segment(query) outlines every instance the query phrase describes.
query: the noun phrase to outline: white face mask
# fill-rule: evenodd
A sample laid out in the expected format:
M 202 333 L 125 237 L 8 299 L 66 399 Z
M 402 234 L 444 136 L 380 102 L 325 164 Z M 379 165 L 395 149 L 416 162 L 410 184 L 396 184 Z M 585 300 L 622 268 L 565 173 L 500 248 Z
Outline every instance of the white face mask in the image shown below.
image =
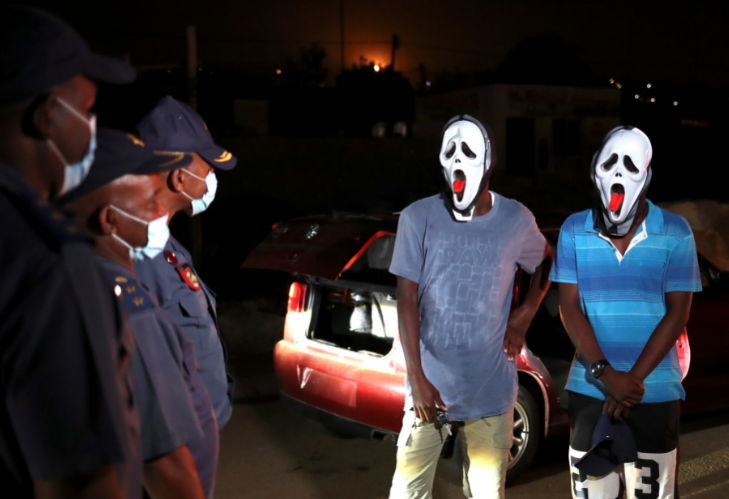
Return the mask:
M 458 120 L 448 125 L 444 132 L 440 154 L 440 160 L 446 180 L 452 192 L 452 200 L 455 207 L 454 214 L 457 221 L 467 221 L 471 219 L 476 202 L 483 191 L 484 186 L 482 181 L 491 164 L 491 145 L 483 130 L 473 122 L 464 120 Z
M 182 194 L 191 199 L 192 215 L 196 215 L 206 210 L 214 200 L 217 188 L 217 178 L 214 171 L 210 171 L 206 177 L 204 178 L 198 176 L 185 169 L 181 170 L 185 172 L 193 177 L 206 183 L 207 189 L 202 198 L 198 199 L 194 199 L 183 190 Z
M 55 143 L 49 138 L 48 143 L 65 167 L 64 172 L 64 184 L 58 196 L 62 195 L 79 186 L 88 174 L 90 168 L 93 162 L 97 143 L 96 137 L 97 133 L 96 124 L 96 116 L 92 113 L 89 120 L 87 118 L 59 97 L 57 101 L 74 115 L 88 125 L 90 130 L 90 139 L 87 151 L 82 159 L 78 162 L 74 164 L 69 164 Z
M 132 261 L 140 261 L 146 259 L 152 259 L 162 252 L 169 238 L 170 233 L 167 223 L 168 214 L 149 222 L 138 218 L 110 204 L 111 208 L 140 223 L 147 225 L 147 244 L 143 247 L 134 247 L 115 234 L 111 235 L 129 249 L 129 254 Z
M 593 179 L 599 192 L 605 220 L 610 234 L 624 235 L 629 231 L 641 193 L 650 177 L 649 167 L 652 157 L 652 146 L 647 136 L 637 128 L 628 129 L 621 127 L 610 132 L 601 150 L 597 153 L 593 168 Z

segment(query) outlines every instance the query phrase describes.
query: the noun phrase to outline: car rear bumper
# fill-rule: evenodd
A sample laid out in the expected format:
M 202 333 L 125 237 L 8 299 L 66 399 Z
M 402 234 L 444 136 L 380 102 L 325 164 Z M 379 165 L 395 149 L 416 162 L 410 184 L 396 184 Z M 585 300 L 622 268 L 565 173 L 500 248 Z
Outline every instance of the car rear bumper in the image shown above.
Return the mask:
M 373 427 L 320 409 L 295 399 L 280 391 L 280 398 L 281 402 L 287 409 L 308 419 L 319 422 L 328 428 L 340 433 L 371 440 L 376 439 L 381 439 L 387 436 L 397 439 L 397 434 L 386 430 Z

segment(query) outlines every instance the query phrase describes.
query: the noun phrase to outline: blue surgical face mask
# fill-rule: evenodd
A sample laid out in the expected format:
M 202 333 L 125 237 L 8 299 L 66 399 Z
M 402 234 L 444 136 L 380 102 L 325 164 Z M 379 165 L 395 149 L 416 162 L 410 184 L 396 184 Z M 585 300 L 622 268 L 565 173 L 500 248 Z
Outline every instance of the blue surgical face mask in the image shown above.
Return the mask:
M 140 261 L 146 259 L 152 259 L 162 252 L 169 238 L 170 233 L 167 223 L 168 214 L 149 222 L 138 218 L 110 204 L 111 208 L 138 222 L 147 225 L 147 244 L 143 247 L 134 247 L 115 234 L 111 235 L 126 246 L 129 250 L 130 258 L 134 261 Z
M 94 156 L 97 144 L 96 137 L 96 116 L 92 113 L 89 119 L 59 97 L 57 101 L 73 114 L 89 126 L 90 132 L 90 141 L 86 152 L 83 158 L 78 162 L 74 164 L 69 164 L 55 143 L 49 138 L 48 143 L 64 165 L 64 184 L 58 196 L 62 195 L 78 187 L 83 181 L 87 175 L 94 160 Z
M 205 182 L 207 186 L 207 190 L 201 199 L 195 199 L 183 191 L 182 194 L 191 199 L 192 213 L 193 216 L 198 214 L 206 210 L 214 200 L 217 188 L 217 179 L 215 174 L 212 170 L 208 173 L 207 177 L 203 178 L 196 175 L 185 169 L 181 170 L 185 172 L 197 179 Z

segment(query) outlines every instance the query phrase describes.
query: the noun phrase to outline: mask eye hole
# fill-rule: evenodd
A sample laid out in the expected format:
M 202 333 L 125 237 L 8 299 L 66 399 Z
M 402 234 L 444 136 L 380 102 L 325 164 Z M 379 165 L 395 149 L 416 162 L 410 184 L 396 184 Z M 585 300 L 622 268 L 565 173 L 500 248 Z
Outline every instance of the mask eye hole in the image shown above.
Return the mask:
M 631 158 L 627 155 L 625 155 L 623 161 L 624 165 L 629 172 L 635 174 L 639 172 L 638 168 L 634 165 Z
M 475 159 L 477 154 L 473 152 L 465 142 L 463 142 L 461 146 L 462 152 L 470 159 Z
M 454 154 L 456 149 L 456 145 L 455 142 L 451 142 L 451 143 L 447 150 L 445 154 L 445 158 L 448 159 L 450 159 Z
M 617 163 L 618 159 L 617 153 L 613 153 L 605 162 L 600 165 L 601 169 L 606 172 L 612 169 L 613 166 Z

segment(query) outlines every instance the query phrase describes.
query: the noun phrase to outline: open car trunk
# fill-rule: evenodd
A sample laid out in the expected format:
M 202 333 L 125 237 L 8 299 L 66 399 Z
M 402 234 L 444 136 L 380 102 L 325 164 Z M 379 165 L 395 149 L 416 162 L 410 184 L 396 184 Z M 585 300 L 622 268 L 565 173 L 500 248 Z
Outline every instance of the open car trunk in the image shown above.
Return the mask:
M 356 352 L 378 357 L 387 355 L 391 350 L 398 331 L 395 287 L 375 286 L 349 281 L 319 281 L 316 286 L 313 316 L 309 333 L 309 339 Z

